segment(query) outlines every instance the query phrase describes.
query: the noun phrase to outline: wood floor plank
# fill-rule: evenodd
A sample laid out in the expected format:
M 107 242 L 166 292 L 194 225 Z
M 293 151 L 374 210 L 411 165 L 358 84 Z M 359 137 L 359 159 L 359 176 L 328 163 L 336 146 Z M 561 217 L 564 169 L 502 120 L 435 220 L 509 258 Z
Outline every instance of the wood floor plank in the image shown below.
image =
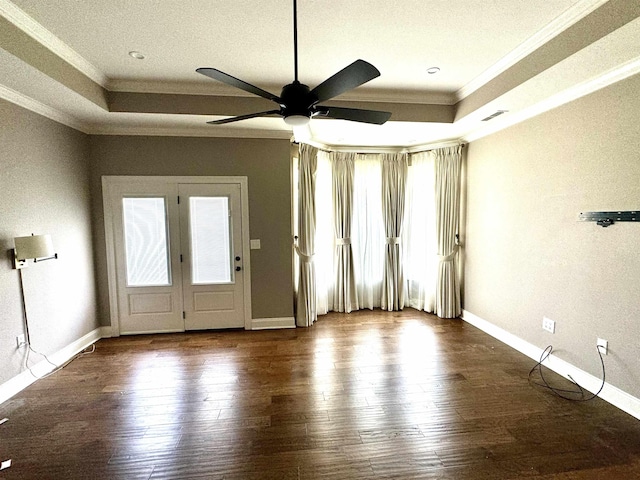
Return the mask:
M 401 312 L 368 311 L 323 316 L 312 328 L 268 331 L 226 331 L 120 337 L 98 341 L 95 353 L 77 359 L 60 372 L 39 381 L 0 406 L 0 416 L 10 419 L 0 427 L 0 457 L 12 459 L 12 466 L 1 474 L 5 479 L 170 479 L 203 478 L 216 480 L 407 479 L 575 480 L 640 478 L 640 422 L 599 399 L 586 403 L 569 403 L 528 384 L 526 375 L 534 362 L 460 320 L 446 320 L 407 308 Z

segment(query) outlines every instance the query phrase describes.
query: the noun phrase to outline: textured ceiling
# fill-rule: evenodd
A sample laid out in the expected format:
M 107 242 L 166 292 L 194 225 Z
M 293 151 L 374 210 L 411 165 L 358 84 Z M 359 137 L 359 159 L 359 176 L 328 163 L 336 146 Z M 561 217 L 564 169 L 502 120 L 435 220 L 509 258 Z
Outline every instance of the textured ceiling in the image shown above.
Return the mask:
M 378 0 L 298 0 L 300 81 L 314 86 L 359 57 L 370 62 L 382 72 L 380 77 L 338 98 L 336 102 L 368 102 L 364 108 L 375 108 L 377 101 L 394 113 L 390 124 L 380 127 L 328 120 L 314 120 L 306 135 L 324 144 L 403 146 L 456 139 L 481 126 L 481 117 L 498 109 L 522 110 L 638 58 L 640 49 L 635 49 L 640 34 L 634 2 L 619 0 L 404 0 L 400 3 Z M 287 137 L 292 132 L 278 119 L 258 119 L 220 127 L 208 127 L 203 120 L 236 114 L 225 98 L 248 95 L 194 73 L 197 67 L 214 67 L 278 94 L 281 87 L 293 79 L 292 1 L 288 0 L 119 0 L 82 2 L 77 0 L 0 0 L 0 12 L 18 30 L 0 37 L 0 86 L 4 86 L 4 98 L 17 97 L 61 114 L 57 120 L 91 133 L 122 133 L 136 127 L 135 133 L 198 135 Z M 93 88 L 113 106 L 109 110 L 70 77 L 68 65 L 60 66 L 56 55 L 62 55 L 71 66 L 100 83 Z M 48 48 L 44 53 L 28 43 L 19 32 L 25 32 Z M 145 60 L 135 60 L 126 54 L 133 49 L 146 54 Z M 110 92 L 136 92 L 137 96 L 112 97 Z M 250 100 L 237 108 L 255 112 Z M 439 66 L 440 73 L 427 75 L 428 67 Z M 207 107 L 194 108 L 199 97 Z M 203 95 L 189 100 L 186 94 Z M 170 98 L 159 94 L 183 94 Z

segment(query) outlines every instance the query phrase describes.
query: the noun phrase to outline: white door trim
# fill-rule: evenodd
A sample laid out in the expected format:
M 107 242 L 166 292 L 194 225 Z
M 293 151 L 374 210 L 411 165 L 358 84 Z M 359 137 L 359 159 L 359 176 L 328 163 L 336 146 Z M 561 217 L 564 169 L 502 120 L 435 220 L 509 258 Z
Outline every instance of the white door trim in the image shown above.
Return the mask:
M 103 205 L 104 217 L 107 270 L 110 314 L 111 336 L 116 337 L 120 335 L 119 312 L 117 290 L 114 213 L 112 209 L 114 196 L 119 186 L 138 183 L 177 184 L 181 183 L 190 184 L 207 183 L 230 184 L 235 183 L 240 185 L 241 192 L 240 196 L 242 216 L 241 220 L 242 230 L 242 250 L 244 277 L 244 306 L 245 330 L 252 330 L 250 247 L 249 221 L 248 182 L 247 176 L 106 176 L 102 176 Z

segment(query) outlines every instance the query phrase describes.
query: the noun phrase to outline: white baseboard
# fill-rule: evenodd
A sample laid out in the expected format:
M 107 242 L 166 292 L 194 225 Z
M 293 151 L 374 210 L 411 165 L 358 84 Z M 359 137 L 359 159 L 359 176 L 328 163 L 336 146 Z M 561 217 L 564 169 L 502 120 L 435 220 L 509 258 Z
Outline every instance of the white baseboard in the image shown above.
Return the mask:
M 476 327 L 500 341 L 538 362 L 544 350 L 532 344 L 481 318 L 468 311 L 463 310 L 462 319 L 468 323 Z M 553 371 L 566 378 L 570 375 L 574 380 L 591 393 L 595 393 L 601 386 L 602 380 L 551 354 L 543 364 Z M 640 420 L 640 400 L 624 391 L 606 382 L 599 397 L 636 418 Z
M 296 328 L 295 321 L 295 317 L 281 317 L 279 318 L 274 318 L 252 319 L 252 323 L 251 330 L 277 329 Z
M 33 375 L 27 369 L 1 385 L 0 386 L 0 403 L 4 402 L 26 388 L 38 379 L 34 376 L 41 377 L 52 371 L 55 368 L 44 359 L 36 364 L 31 369 Z M 110 332 L 110 327 L 100 327 L 92 331 L 58 351 L 48 356 L 49 360 L 56 365 L 62 365 L 78 353 L 91 345 L 101 338 L 103 338 L 103 333 Z M 38 358 L 37 354 L 31 354 L 31 358 Z

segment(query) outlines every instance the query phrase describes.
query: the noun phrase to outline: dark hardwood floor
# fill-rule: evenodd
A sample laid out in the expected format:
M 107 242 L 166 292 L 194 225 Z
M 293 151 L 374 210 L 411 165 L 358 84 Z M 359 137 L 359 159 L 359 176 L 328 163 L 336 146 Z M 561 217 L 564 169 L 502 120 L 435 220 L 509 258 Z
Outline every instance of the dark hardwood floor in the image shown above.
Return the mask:
M 234 331 L 124 337 L 99 341 L 93 354 L 79 358 L 58 373 L 35 384 L 0 406 L 0 416 L 10 420 L 0 427 L 0 461 L 12 458 L 12 467 L 0 473 L 0 478 L 61 479 L 165 479 L 169 478 L 246 479 L 517 479 L 640 479 L 640 422 L 601 400 L 579 404 L 562 400 L 529 385 L 526 377 L 534 362 L 471 326 L 407 309 L 402 312 L 365 312 L 322 316 L 313 328 L 256 332 Z

